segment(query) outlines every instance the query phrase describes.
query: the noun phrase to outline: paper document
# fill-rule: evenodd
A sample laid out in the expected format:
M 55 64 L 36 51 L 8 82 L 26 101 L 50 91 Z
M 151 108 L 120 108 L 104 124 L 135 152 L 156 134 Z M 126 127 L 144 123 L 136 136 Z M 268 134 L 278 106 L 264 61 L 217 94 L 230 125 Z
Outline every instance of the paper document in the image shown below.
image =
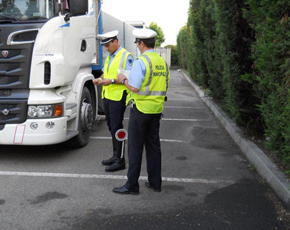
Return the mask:
M 120 68 L 118 70 L 118 74 L 121 73 L 126 76 L 127 79 L 129 79 L 130 70 L 124 70 Z

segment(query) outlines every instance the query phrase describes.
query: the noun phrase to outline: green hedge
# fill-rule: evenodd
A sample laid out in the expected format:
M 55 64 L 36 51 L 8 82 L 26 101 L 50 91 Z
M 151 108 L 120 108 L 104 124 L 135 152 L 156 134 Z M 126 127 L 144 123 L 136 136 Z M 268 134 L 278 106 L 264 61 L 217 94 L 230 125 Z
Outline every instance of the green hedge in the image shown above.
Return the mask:
M 176 45 L 166 45 L 165 48 L 171 48 L 171 67 L 178 67 L 178 60 L 177 49 Z
M 187 60 L 188 54 L 186 45 L 187 43 L 187 39 L 186 34 L 187 28 L 185 27 L 183 27 L 180 31 L 177 37 L 177 43 L 180 45 L 177 45 L 177 49 L 178 63 L 181 68 L 186 69 L 188 68 Z
M 265 135 L 269 137 L 267 143 L 268 147 L 280 156 L 287 165 L 290 165 L 290 98 L 289 90 L 290 70 L 290 22 L 289 18 L 290 8 L 290 3 L 288 0 L 272 1 L 259 1 L 247 0 L 247 9 L 244 10 L 245 17 L 248 21 L 255 32 L 255 36 L 256 40 L 252 43 L 252 51 L 251 55 L 254 60 L 254 70 L 252 74 L 244 77 L 247 81 L 251 83 L 254 89 L 255 95 L 261 99 L 261 103 L 258 105 L 262 114 L 265 124 Z
M 220 102 L 224 110 L 240 125 L 246 127 L 249 132 L 257 134 L 263 133 L 268 147 L 280 157 L 290 168 L 290 92 L 289 88 L 290 82 L 290 21 L 289 17 L 290 11 L 290 0 L 275 1 L 267 0 L 191 0 L 187 26 L 183 28 L 178 35 L 177 44 L 178 60 L 181 67 L 188 70 L 192 79 L 202 86 L 210 89 L 213 97 Z

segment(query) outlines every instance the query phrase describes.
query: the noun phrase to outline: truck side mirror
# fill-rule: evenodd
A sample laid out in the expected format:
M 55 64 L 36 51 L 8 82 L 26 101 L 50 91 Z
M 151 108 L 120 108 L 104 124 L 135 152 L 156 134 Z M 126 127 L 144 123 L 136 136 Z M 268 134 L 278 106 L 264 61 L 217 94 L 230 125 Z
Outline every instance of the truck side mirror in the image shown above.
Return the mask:
M 58 16 L 61 11 L 61 5 L 62 4 L 58 3 L 58 0 L 54 0 L 54 15 L 57 16 Z
M 88 2 L 87 0 L 83 1 L 85 0 L 71 0 L 69 1 L 70 11 L 71 13 L 76 16 L 81 15 L 85 15 L 87 13 L 88 9 Z

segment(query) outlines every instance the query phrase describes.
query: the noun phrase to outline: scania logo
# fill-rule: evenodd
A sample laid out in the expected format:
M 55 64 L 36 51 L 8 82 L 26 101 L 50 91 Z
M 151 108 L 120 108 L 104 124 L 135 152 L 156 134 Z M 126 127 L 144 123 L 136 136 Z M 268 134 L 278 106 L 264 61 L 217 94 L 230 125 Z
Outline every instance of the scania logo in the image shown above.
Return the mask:
M 2 109 L 2 114 L 6 116 L 8 115 L 10 111 L 8 109 L 4 109 L 3 111 Z
M 2 56 L 5 58 L 8 56 L 9 52 L 10 51 L 4 50 L 2 52 Z

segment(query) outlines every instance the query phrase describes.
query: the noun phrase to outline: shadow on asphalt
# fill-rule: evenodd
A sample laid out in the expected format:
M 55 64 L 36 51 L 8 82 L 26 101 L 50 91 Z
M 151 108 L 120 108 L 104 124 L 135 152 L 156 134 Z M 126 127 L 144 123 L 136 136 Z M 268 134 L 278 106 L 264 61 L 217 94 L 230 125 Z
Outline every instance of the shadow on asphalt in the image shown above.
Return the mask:
M 9 159 L 14 160 L 12 159 L 19 160 L 24 158 L 36 160 L 39 159 L 53 158 L 70 154 L 74 151 L 74 149 L 65 145 L 66 144 L 56 144 L 58 145 L 38 146 L 28 146 L 12 145 L 14 146 L 8 145 L 1 145 L 0 157 L 0 161 L 4 159 L 6 160 Z
M 113 211 L 111 210 L 100 209 L 92 210 L 89 215 L 85 219 L 81 218 L 75 218 L 70 229 L 77 230 L 93 230 L 91 229 L 106 230 L 116 229 L 121 230 L 146 230 L 150 229 L 167 230 L 175 229 L 190 230 L 194 229 L 211 230 L 246 230 L 258 230 L 256 229 L 270 230 L 277 229 L 282 230 L 287 229 L 281 221 L 279 221 L 275 213 L 270 211 L 275 209 L 268 196 L 269 188 L 266 184 L 260 181 L 246 179 L 224 188 L 217 190 L 206 196 L 203 204 L 184 207 L 180 210 L 152 213 L 144 213 L 128 215 L 112 215 Z

